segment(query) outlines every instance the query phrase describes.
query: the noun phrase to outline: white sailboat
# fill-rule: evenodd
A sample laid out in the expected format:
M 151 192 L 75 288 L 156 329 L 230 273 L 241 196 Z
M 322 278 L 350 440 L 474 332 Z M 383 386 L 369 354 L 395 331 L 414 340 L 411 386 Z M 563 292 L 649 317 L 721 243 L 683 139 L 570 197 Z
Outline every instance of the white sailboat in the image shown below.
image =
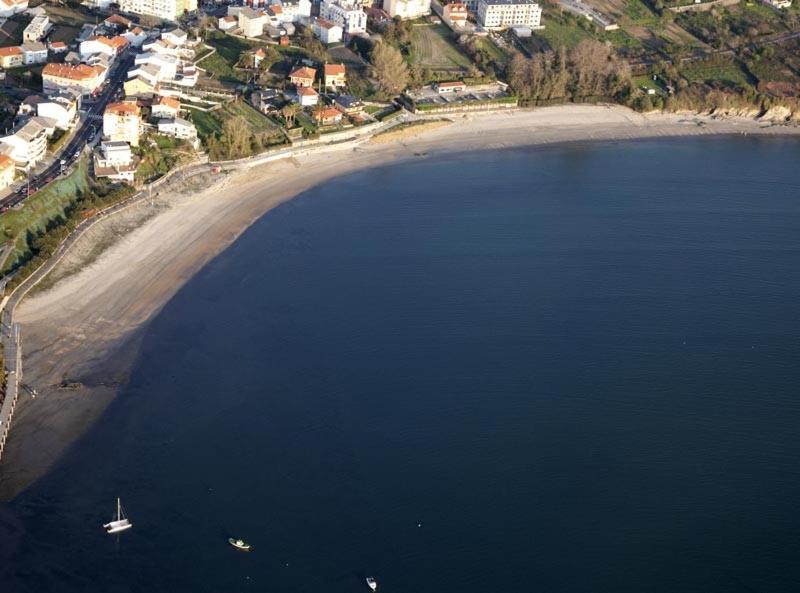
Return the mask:
M 368 586 L 372 591 L 376 591 L 377 589 L 377 584 L 376 580 L 372 577 L 366 577 L 366 583 Z
M 123 531 L 129 529 L 134 525 L 126 518 L 122 509 L 120 498 L 117 498 L 117 508 L 116 519 L 104 525 L 103 526 L 109 534 Z

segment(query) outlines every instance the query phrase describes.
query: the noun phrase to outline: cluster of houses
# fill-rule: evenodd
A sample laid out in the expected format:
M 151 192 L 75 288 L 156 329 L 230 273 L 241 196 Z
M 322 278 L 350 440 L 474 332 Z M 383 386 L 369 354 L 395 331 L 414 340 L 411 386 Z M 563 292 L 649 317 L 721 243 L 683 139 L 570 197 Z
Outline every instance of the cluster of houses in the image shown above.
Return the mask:
M 347 116 L 358 119 L 364 116 L 364 104 L 356 97 L 345 93 L 347 82 L 346 67 L 341 64 L 324 64 L 321 70 L 307 65 L 301 65 L 290 72 L 289 79 L 292 89 L 284 91 L 269 89 L 253 92 L 250 98 L 252 105 L 264 114 L 273 114 L 279 112 L 287 103 L 292 102 L 307 110 L 318 125 L 327 126 L 340 123 Z
M 127 73 L 124 85 L 125 99 L 105 106 L 102 118 L 102 140 L 93 153 L 93 169 L 96 176 L 132 183 L 137 164 L 134 152 L 145 129 L 182 140 L 195 147 L 199 146 L 196 127 L 181 116 L 180 89 L 197 84 L 198 72 L 194 65 L 195 48 L 199 41 L 190 39 L 185 31 L 177 28 L 149 33 L 125 17 L 115 14 L 96 26 L 87 24 L 70 44 L 56 41 L 45 43 L 52 26 L 43 8 L 28 9 L 27 1 L 0 0 L 0 14 L 17 14 L 25 11 L 33 17 L 23 33 L 24 44 L 0 49 L 0 68 L 22 68 L 34 64 L 41 64 L 42 91 L 28 96 L 19 105 L 12 128 L 0 137 L 0 190 L 13 183 L 16 171 L 29 172 L 44 160 L 54 135 L 70 134 L 80 120 L 82 102 L 95 96 L 103 87 L 115 63 L 127 52 L 135 52 L 133 64 Z
M 127 80 L 124 85 L 126 96 L 149 96 L 158 94 L 162 88 L 180 89 L 182 87 L 193 87 L 198 83 L 199 73 L 193 61 L 196 47 L 199 43 L 198 39 L 190 40 L 186 32 L 179 28 L 161 33 L 160 38 L 144 40 L 138 47 L 142 51 L 134 58 L 134 66 L 127 74 Z
M 153 129 L 155 133 L 183 140 L 195 148 L 199 147 L 199 142 L 194 124 L 182 118 L 180 100 L 170 96 L 156 96 L 145 102 L 134 98 L 107 105 L 103 114 L 102 140 L 96 148 L 93 157 L 94 177 L 129 183 L 133 183 L 138 161 L 131 148 L 139 146 L 145 127 Z M 149 122 L 143 118 L 143 102 L 149 109 Z
M 359 0 L 323 0 L 319 2 L 318 16 L 312 17 L 312 4 L 310 0 L 248 0 L 244 6 L 228 6 L 227 15 L 219 18 L 217 24 L 221 31 L 250 38 L 260 37 L 266 35 L 275 38 L 294 34 L 296 23 L 309 27 L 323 43 L 330 45 L 358 35 L 365 35 L 367 31 L 368 10 L 372 3 Z M 384 0 L 383 8 L 389 18 L 397 16 L 401 18 L 416 18 L 430 14 L 430 0 Z
M 0 154 L 5 167 L 10 165 L 21 171 L 28 171 L 42 161 L 45 157 L 49 141 L 57 132 L 68 133 L 77 123 L 80 106 L 81 94 L 65 89 L 30 96 L 23 100 L 18 109 L 14 127 L 0 138 Z M 13 180 L 13 175 L 9 179 L 3 178 L 0 182 L 0 189 L 7 187 Z
M 374 8 L 371 1 L 355 0 L 319 0 L 318 16 L 312 16 L 312 4 L 310 0 L 247 0 L 246 5 L 229 5 L 226 15 L 218 19 L 217 26 L 222 32 L 254 39 L 266 35 L 273 38 L 281 38 L 294 34 L 297 23 L 310 28 L 314 35 L 327 45 L 343 42 L 355 36 L 367 35 L 368 18 L 387 21 L 393 18 L 417 19 L 431 14 L 431 0 L 383 0 L 380 8 Z M 457 32 L 465 30 L 470 13 L 485 30 L 496 30 L 524 27 L 535 29 L 541 28 L 541 8 L 537 0 L 466 0 L 446 4 L 442 9 L 442 19 Z

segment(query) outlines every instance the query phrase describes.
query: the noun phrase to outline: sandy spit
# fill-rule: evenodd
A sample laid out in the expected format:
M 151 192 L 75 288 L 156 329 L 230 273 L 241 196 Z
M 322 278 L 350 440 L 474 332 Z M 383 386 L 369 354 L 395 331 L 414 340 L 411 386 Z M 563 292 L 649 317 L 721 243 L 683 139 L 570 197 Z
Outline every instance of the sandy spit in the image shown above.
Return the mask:
M 775 126 L 754 120 L 720 119 L 690 115 L 642 115 L 617 106 L 564 106 L 493 114 L 450 115 L 453 124 L 395 138 L 395 142 L 344 144 L 295 157 L 197 183 L 204 191 L 191 187 L 164 193 L 98 225 L 80 239 L 43 285 L 46 289 L 36 291 L 17 308 L 16 320 L 22 324 L 24 381 L 38 390 L 38 398 L 21 397 L 0 470 L 0 500 L 12 498 L 47 471 L 66 449 L 92 425 L 125 381 L 136 357 L 144 326 L 201 267 L 232 243 L 252 223 L 274 207 L 316 185 L 357 170 L 417 158 L 435 158 L 438 154 L 574 141 L 609 140 L 713 134 L 800 134 L 800 127 Z

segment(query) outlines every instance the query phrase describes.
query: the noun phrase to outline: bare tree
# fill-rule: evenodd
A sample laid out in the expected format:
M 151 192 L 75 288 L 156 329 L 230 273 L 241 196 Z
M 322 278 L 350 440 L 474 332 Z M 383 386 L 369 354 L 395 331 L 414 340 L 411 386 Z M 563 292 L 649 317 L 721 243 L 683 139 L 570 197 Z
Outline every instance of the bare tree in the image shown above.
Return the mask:
M 374 47 L 371 54 L 372 72 L 381 90 L 388 95 L 395 95 L 405 89 L 409 82 L 410 75 L 408 67 L 399 50 L 384 42 L 379 42 Z

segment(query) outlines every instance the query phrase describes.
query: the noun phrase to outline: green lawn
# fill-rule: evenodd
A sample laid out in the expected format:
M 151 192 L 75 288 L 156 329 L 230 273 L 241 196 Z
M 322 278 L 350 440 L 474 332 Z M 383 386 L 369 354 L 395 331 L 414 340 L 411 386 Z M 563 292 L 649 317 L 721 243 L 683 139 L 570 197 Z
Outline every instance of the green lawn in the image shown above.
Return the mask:
M 739 64 L 732 60 L 724 59 L 716 59 L 703 62 L 697 62 L 689 65 L 681 70 L 681 74 L 690 82 L 703 82 L 705 83 L 718 82 L 728 87 L 735 87 L 746 88 L 750 86 L 747 76 Z
M 27 199 L 21 209 L 8 211 L 0 216 L 0 230 L 4 241 L 15 241 L 15 250 L 6 261 L 5 271 L 20 257 L 25 255 L 28 250 L 26 239 L 27 230 L 35 233 L 47 227 L 48 222 L 64 216 L 65 208 L 73 202 L 78 192 L 85 192 L 89 190 L 88 161 L 84 158 L 78 164 L 73 172 L 65 178 L 56 181 Z
M 631 23 L 639 25 L 653 25 L 658 21 L 658 17 L 643 0 L 626 0 L 624 10 L 624 15 Z
M 243 54 L 255 48 L 264 46 L 264 42 L 250 42 L 228 35 L 215 34 L 206 39 L 206 44 L 216 48 L 217 52 L 202 61 L 198 66 L 219 80 L 225 82 L 245 82 L 247 73 L 233 69 Z
M 204 140 L 213 134 L 218 134 L 222 131 L 225 120 L 236 116 L 243 116 L 251 126 L 252 131 L 256 133 L 275 129 L 275 124 L 264 115 L 243 100 L 224 104 L 219 110 L 207 112 L 189 108 L 192 120 L 197 128 L 199 137 Z
M 505 62 L 509 60 L 509 56 L 506 50 L 499 47 L 493 42 L 487 38 L 476 37 L 477 41 L 481 50 L 492 59 L 499 63 Z
M 444 25 L 426 25 L 413 26 L 410 56 L 411 63 L 423 68 L 428 68 L 432 70 L 467 70 L 471 64 L 469 57 L 459 48 L 451 38 L 451 30 Z
M 534 31 L 533 36 L 529 40 L 534 41 L 537 39 L 544 40 L 551 49 L 555 50 L 561 48 L 571 49 L 578 45 L 580 42 L 593 37 L 588 28 L 595 27 L 588 20 L 583 19 L 586 24 L 582 26 L 578 24 L 578 21 L 570 15 L 566 15 L 560 17 L 552 11 L 548 15 L 542 19 L 545 26 L 545 30 Z

